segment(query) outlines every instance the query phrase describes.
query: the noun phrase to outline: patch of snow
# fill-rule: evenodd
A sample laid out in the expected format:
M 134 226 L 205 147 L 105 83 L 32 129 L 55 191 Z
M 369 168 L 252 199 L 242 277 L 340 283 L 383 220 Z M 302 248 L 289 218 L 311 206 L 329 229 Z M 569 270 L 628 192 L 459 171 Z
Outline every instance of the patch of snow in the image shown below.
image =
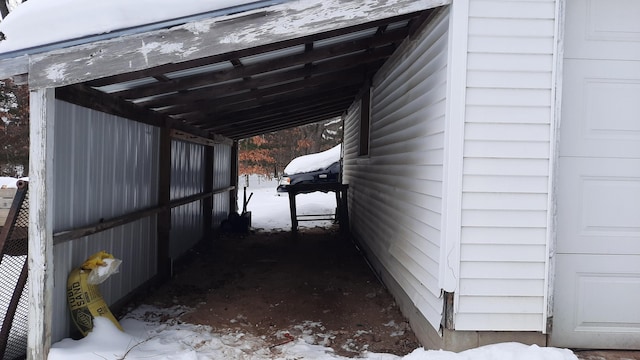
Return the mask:
M 0 41 L 0 53 L 8 52 L 92 35 L 96 35 L 147 24 L 151 24 L 164 21 L 252 3 L 257 0 L 220 0 L 212 1 L 190 0 L 181 0 L 178 7 L 174 0 L 120 0 L 98 1 L 74 0 L 61 0 L 53 2 L 49 0 L 29 0 L 16 7 L 0 24 L 0 30 L 6 35 L 6 40 Z
M 251 227 L 256 230 L 273 231 L 283 230 L 287 231 L 291 229 L 288 193 L 277 193 L 278 180 L 255 176 L 250 176 L 248 182 L 247 197 L 252 196 L 246 209 L 252 213 Z M 298 215 L 323 214 L 334 214 L 336 206 L 336 199 L 334 193 L 316 192 L 296 195 L 297 211 Z M 328 220 L 320 220 L 318 221 L 307 221 L 299 223 L 299 228 L 330 227 L 333 221 Z M 238 198 L 238 209 L 242 210 L 243 194 L 243 187 L 247 185 L 246 177 L 239 177 L 239 184 L 240 190 Z
M 295 158 L 285 167 L 284 172 L 285 174 L 290 175 L 323 169 L 340 160 L 342 152 L 342 144 L 339 144 L 328 150 L 313 154 L 306 155 Z
M 0 177 L 0 188 L 17 188 L 17 183 L 18 179 L 17 178 L 9 177 Z

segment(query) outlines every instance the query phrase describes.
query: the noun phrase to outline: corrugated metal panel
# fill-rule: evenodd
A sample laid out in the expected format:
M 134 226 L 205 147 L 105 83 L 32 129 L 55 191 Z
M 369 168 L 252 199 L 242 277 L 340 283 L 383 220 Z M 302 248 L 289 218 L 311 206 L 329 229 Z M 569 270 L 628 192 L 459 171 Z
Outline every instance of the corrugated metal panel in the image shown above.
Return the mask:
M 375 77 L 372 92 L 372 114 L 370 136 L 370 156 L 358 157 L 360 111 L 358 102 L 349 110 L 345 120 L 344 180 L 350 185 L 349 205 L 353 233 L 369 248 L 435 329 L 439 329 L 443 305 L 438 283 L 441 237 L 442 186 L 447 57 L 448 10 L 445 9 L 407 50 L 391 59 Z
M 455 318 L 455 330 L 520 330 L 543 331 L 546 308 L 545 296 L 548 193 L 552 102 L 555 1 L 518 2 L 487 0 L 471 0 L 469 12 L 467 95 L 465 130 L 459 288 Z
M 205 167 L 205 154 L 206 146 L 178 140 L 172 140 L 171 177 L 171 199 L 174 200 L 204 192 Z M 195 245 L 203 236 L 203 209 L 201 201 L 197 201 L 171 209 L 170 257 L 174 259 L 177 258 Z
M 57 101 L 56 108 L 54 195 L 54 232 L 94 223 L 136 210 L 157 205 L 157 187 L 159 130 L 154 127 Z M 107 303 L 111 303 L 122 297 L 153 276 L 156 271 L 156 221 L 153 217 L 139 220 L 130 224 L 54 247 L 54 313 L 52 341 L 56 341 L 68 335 L 70 325 L 66 302 L 66 286 L 67 274 L 95 252 L 105 250 L 123 260 L 120 273 L 100 286 Z
M 231 182 L 231 145 L 216 144 L 214 148 L 214 154 L 213 189 L 220 189 L 230 186 Z M 216 227 L 228 216 L 230 203 L 230 194 L 227 192 L 214 195 L 213 202 L 213 226 Z

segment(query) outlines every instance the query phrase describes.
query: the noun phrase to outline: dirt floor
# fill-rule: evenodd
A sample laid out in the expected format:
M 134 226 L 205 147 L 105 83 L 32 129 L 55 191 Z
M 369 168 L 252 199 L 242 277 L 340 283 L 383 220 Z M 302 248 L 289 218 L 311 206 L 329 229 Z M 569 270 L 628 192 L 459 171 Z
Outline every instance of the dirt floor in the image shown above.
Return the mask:
M 226 234 L 212 242 L 211 246 L 199 252 L 189 264 L 176 272 L 174 279 L 151 294 L 144 302 L 159 306 L 183 305 L 196 309 L 181 316 L 182 321 L 195 324 L 209 325 L 217 332 L 242 332 L 265 338 L 274 348 L 285 342 L 302 337 L 317 344 L 331 346 L 337 354 L 353 357 L 365 350 L 404 355 L 420 346 L 393 299 L 377 279 L 351 240 L 340 234 L 337 228 L 302 229 L 295 237 L 289 232 Z

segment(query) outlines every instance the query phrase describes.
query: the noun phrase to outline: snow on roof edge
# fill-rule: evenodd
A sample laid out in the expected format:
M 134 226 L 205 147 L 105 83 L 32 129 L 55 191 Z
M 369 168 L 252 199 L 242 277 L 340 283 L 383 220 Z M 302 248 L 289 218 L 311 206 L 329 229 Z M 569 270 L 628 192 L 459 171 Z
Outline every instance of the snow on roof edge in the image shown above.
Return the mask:
M 39 40 L 30 39 L 32 44 L 28 41 L 13 41 L 22 44 L 29 44 L 20 48 L 20 45 L 6 45 L 8 40 L 4 40 L 0 41 L 0 60 L 12 58 L 28 54 L 35 54 L 93 42 L 112 39 L 122 36 L 169 28 L 187 23 L 204 19 L 236 14 L 284 3 L 292 0 L 259 0 L 255 1 L 247 0 L 235 0 L 243 3 L 229 6 L 223 8 L 211 9 L 173 18 L 169 18 L 133 25 L 120 27 L 116 21 L 113 30 L 98 29 L 92 30 L 90 27 L 85 33 L 78 35 L 70 35 L 66 38 L 59 39 L 41 43 L 32 43 Z M 11 26 L 11 15 L 15 12 L 11 12 L 0 24 L 0 32 L 4 33 L 6 27 L 7 19 L 9 19 L 9 26 Z M 26 3 L 31 3 L 36 2 L 33 0 Z M 40 17 L 37 21 L 43 21 Z M 33 35 L 38 38 L 37 33 Z

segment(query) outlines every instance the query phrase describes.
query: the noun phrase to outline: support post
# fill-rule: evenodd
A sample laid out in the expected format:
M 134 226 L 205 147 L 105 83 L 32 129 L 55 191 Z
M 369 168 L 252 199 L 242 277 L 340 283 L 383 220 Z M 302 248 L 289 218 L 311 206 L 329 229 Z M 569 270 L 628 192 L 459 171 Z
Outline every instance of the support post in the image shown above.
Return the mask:
M 170 194 L 171 172 L 171 148 L 172 142 L 169 127 L 162 127 L 160 134 L 159 165 L 159 188 L 158 201 L 163 210 L 158 213 L 157 226 L 158 245 L 157 256 L 157 272 L 160 279 L 165 280 L 171 277 L 170 237 L 171 221 Z
M 205 168 L 204 183 L 204 192 L 212 192 L 214 187 L 213 181 L 214 157 L 214 146 L 205 146 L 205 155 L 204 164 Z M 203 231 L 204 239 L 202 240 L 208 241 L 211 239 L 212 233 L 213 200 L 214 196 L 210 196 L 202 200 L 203 212 L 204 216 L 203 223 Z
M 239 171 L 239 152 L 238 141 L 235 139 L 231 149 L 231 157 L 230 186 L 234 186 L 234 190 L 230 192 L 230 202 L 229 211 L 232 213 L 237 212 L 238 183 Z
M 29 300 L 28 321 L 29 329 L 27 343 L 27 360 L 46 360 L 51 345 L 53 276 L 53 207 L 52 203 L 54 140 L 55 99 L 54 88 L 31 90 L 30 95 L 30 143 L 29 162 L 30 174 L 29 196 L 28 265 Z
M 296 197 L 297 193 L 293 189 L 289 189 L 288 195 L 289 199 L 290 214 L 291 218 L 292 233 L 296 233 L 298 229 L 297 209 L 296 208 Z

